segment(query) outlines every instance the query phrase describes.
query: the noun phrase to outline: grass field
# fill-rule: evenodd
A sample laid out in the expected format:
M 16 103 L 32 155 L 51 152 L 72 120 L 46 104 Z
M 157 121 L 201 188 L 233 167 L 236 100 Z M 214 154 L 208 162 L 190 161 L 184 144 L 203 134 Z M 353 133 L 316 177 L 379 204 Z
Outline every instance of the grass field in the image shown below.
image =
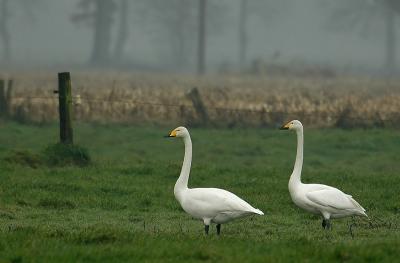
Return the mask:
M 41 166 L 33 168 L 3 160 L 15 150 L 41 151 L 49 144 L 57 141 L 57 125 L 29 126 L 5 122 L 0 125 L 0 262 L 139 262 L 191 262 L 198 261 L 221 262 L 286 262 L 301 261 L 392 262 L 398 259 L 400 251 L 400 197 L 399 193 L 400 171 L 399 165 L 400 135 L 399 130 L 381 129 L 361 130 L 305 129 L 305 161 L 302 181 L 332 184 L 353 195 L 367 210 L 370 217 L 384 220 L 371 227 L 361 222 L 354 229 L 354 238 L 348 233 L 348 219 L 333 220 L 333 231 L 323 231 L 320 219 L 303 212 L 292 204 L 287 187 L 295 156 L 296 139 L 294 133 L 270 129 L 190 129 L 195 152 L 189 185 L 193 187 L 219 187 L 232 191 L 266 213 L 265 217 L 253 217 L 223 225 L 221 236 L 217 237 L 213 226 L 209 236 L 204 236 L 202 223 L 192 219 L 182 211 L 173 194 L 173 187 L 178 176 L 183 156 L 183 143 L 179 140 L 170 140 L 162 138 L 171 128 L 75 124 L 75 142 L 89 149 L 94 163 L 88 167 L 53 167 Z

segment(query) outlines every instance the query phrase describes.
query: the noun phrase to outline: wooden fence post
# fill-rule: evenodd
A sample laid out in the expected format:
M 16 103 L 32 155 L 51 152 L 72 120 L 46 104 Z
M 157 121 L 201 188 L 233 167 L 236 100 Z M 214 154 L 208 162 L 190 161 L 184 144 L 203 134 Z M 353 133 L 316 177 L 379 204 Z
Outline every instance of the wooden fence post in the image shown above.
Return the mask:
M 187 93 L 187 97 L 191 100 L 197 114 L 200 119 L 201 124 L 206 125 L 210 124 L 209 123 L 209 116 L 206 108 L 202 100 L 199 92 L 197 88 L 193 88 Z
M 10 79 L 8 80 L 8 84 L 6 87 L 6 81 L 2 79 L 0 79 L 0 118 L 9 118 L 11 114 L 11 97 L 13 81 Z
M 13 84 L 14 83 L 12 79 L 9 79 L 8 81 L 7 88 L 7 92 L 5 93 L 6 101 L 6 116 L 7 118 L 11 118 L 11 103 L 12 97 L 11 99 L 12 94 Z
M 60 142 L 66 144 L 73 144 L 72 116 L 72 106 L 71 83 L 70 72 L 63 72 L 58 74 L 58 86 L 59 106 L 60 128 Z
M 6 92 L 5 81 L 2 79 L 0 79 L 0 118 L 2 118 L 6 117 Z

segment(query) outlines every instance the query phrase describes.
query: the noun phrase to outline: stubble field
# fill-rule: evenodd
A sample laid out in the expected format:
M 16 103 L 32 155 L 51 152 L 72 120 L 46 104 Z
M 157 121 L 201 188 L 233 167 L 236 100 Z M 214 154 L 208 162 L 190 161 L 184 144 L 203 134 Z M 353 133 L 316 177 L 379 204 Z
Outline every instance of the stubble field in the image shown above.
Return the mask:
M 99 72 L 72 72 L 72 88 L 75 118 L 81 121 L 101 123 L 168 125 L 173 122 L 190 125 L 207 125 L 213 127 L 271 127 L 293 118 L 301 119 L 303 123 L 313 127 L 338 127 L 342 128 L 357 127 L 400 127 L 400 83 L 398 79 L 371 78 L 363 76 L 309 77 L 236 75 L 214 76 L 199 78 L 192 76 L 182 76 L 155 74 L 138 74 Z M 9 95 L 9 109 L 11 118 L 21 122 L 41 124 L 56 121 L 58 117 L 57 106 L 58 100 L 53 91 L 57 89 L 57 73 L 24 73 L 10 74 L 4 78 L 13 80 L 13 88 Z M 200 100 L 204 107 L 205 116 L 193 102 L 193 98 L 188 95 L 193 88 L 197 88 Z

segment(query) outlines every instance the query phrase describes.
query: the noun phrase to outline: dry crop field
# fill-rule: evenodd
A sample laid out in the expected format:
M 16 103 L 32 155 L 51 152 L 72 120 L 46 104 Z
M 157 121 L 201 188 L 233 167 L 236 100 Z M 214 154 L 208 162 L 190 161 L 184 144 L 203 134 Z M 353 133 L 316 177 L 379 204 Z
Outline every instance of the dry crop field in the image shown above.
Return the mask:
M 231 127 L 240 126 L 269 127 L 277 125 L 288 119 L 297 118 L 302 119 L 305 124 L 315 127 L 385 127 L 396 126 L 400 119 L 400 80 L 390 79 L 346 76 L 326 78 L 310 77 L 277 77 L 242 75 L 210 76 L 202 78 L 186 76 L 100 72 L 72 72 L 72 87 L 75 100 L 75 118 L 84 121 L 107 123 L 136 124 L 140 123 L 163 124 L 174 122 L 193 126 L 206 121 L 208 125 Z M 10 103 L 10 114 L 15 119 L 23 122 L 44 123 L 51 122 L 57 119 L 57 98 L 52 91 L 57 88 L 57 73 L 37 73 L 9 74 L 2 78 L 13 79 L 13 86 Z M 202 117 L 187 94 L 194 87 L 198 88 L 201 101 L 205 108 L 206 118 Z

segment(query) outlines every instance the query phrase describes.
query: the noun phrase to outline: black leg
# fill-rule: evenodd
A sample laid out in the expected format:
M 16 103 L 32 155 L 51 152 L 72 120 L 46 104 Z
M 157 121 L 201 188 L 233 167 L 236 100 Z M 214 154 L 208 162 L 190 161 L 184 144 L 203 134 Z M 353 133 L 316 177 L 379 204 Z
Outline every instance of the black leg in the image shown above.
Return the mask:
M 322 223 L 322 227 L 325 229 L 331 229 L 331 224 L 329 219 L 323 219 Z
M 209 232 L 209 225 L 205 225 L 205 232 L 207 236 Z
M 322 221 L 322 226 L 325 230 L 326 226 L 326 221 L 324 218 Z
M 327 229 L 331 229 L 331 224 L 329 218 L 327 221 Z
M 222 224 L 217 224 L 216 227 L 217 231 L 217 235 L 220 235 L 221 225 Z
M 356 222 L 355 221 L 354 216 L 350 217 L 352 218 L 352 221 L 349 225 L 349 231 L 352 238 L 354 238 L 353 227 L 356 226 Z

